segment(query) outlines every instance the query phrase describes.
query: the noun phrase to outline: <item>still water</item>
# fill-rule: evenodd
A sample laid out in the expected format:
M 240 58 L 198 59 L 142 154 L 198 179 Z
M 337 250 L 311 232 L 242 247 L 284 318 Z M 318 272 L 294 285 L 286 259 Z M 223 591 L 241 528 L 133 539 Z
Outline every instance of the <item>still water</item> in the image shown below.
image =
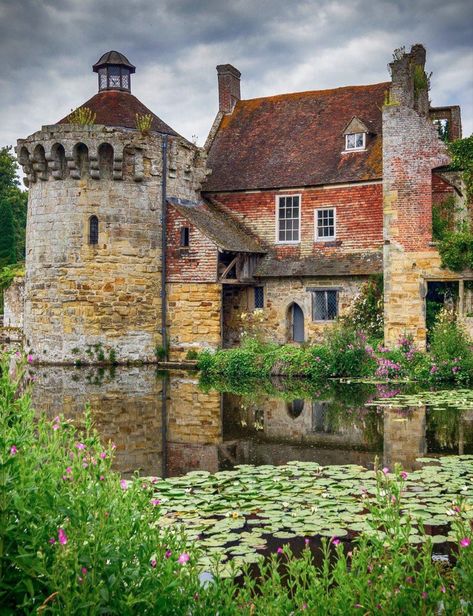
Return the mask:
M 225 391 L 225 386 L 201 385 L 195 372 L 157 372 L 153 366 L 109 369 L 60 367 L 36 368 L 33 402 L 37 412 L 45 411 L 50 418 L 61 413 L 80 424 L 85 405 L 89 403 L 96 426 L 104 439 L 116 443 L 115 468 L 127 476 L 138 470 L 140 474 L 164 477 L 182 475 L 191 470 L 217 471 L 230 469 L 239 464 L 284 464 L 292 460 L 313 461 L 323 465 L 354 463 L 371 468 L 376 457 L 386 467 L 398 462 L 406 469 L 418 468 L 417 457 L 473 453 L 473 406 L 439 408 L 425 404 L 421 406 L 385 408 L 370 405 L 374 399 L 392 396 L 400 390 L 378 385 L 330 384 L 321 391 L 308 390 L 294 382 L 274 381 L 262 391 L 246 387 L 245 393 Z

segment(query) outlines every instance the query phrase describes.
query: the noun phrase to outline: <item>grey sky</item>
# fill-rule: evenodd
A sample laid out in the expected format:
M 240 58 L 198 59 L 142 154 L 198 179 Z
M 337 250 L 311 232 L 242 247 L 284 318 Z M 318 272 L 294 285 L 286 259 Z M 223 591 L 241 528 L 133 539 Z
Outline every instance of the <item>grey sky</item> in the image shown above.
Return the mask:
M 0 145 L 12 144 L 46 124 L 54 123 L 97 91 L 97 82 L 91 66 L 104 52 L 113 49 L 123 52 L 138 68 L 133 80 L 133 93 L 173 128 L 188 138 L 196 135 L 202 145 L 217 111 L 216 64 L 232 62 L 242 73 L 242 97 L 247 98 L 289 92 L 388 81 L 387 65 L 395 48 L 419 42 L 427 46 L 427 70 L 433 72 L 431 96 L 433 105 L 461 104 L 464 136 L 473 132 L 473 3 L 469 0 L 126 0 L 0 0 Z

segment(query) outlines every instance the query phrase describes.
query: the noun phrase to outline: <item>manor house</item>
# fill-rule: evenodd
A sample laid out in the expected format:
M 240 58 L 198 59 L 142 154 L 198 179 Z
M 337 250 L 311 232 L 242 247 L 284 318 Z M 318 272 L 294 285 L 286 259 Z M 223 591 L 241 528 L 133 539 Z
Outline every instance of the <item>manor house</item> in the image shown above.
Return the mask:
M 448 170 L 449 157 L 436 125 L 440 124 L 450 140 L 461 137 L 460 109 L 456 106 L 430 107 L 423 45 L 414 45 L 409 53 L 398 49 L 390 65 L 390 81 L 243 100 L 240 94 L 240 72 L 230 64 L 217 66 L 219 110 L 203 149 L 188 141 L 142 104 L 130 91 L 135 68 L 121 52 L 109 51 L 92 67 L 98 78 L 98 92 L 74 113 L 18 142 L 17 153 L 29 186 L 26 270 L 21 306 L 26 341 L 37 361 L 54 362 L 96 361 L 106 359 L 151 361 L 169 351 L 169 358 L 184 358 L 189 351 L 238 344 L 242 314 L 260 307 L 267 338 L 281 343 L 314 341 L 348 308 L 365 280 L 384 274 L 385 306 L 385 342 L 389 345 L 408 332 L 422 348 L 426 337 L 425 300 L 432 282 L 449 281 L 457 285 L 461 312 L 467 300 L 463 282 L 473 274 L 444 270 L 432 236 L 432 203 L 452 196 L 461 210 L 466 212 L 460 176 Z

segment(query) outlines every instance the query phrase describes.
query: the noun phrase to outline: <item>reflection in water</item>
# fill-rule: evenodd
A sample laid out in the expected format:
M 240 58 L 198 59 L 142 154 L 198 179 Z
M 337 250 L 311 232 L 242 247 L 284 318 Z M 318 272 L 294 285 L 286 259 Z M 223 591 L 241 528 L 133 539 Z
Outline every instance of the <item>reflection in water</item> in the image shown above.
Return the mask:
M 292 460 L 316 461 L 321 464 L 358 464 L 371 467 L 376 456 L 387 467 L 399 462 L 407 469 L 415 468 L 418 456 L 473 453 L 473 410 L 435 409 L 426 406 L 400 409 L 383 409 L 364 405 L 381 392 L 349 385 L 333 387 L 304 398 L 300 395 L 288 400 L 282 382 L 273 394 L 243 395 L 201 389 L 195 374 L 185 372 L 157 373 L 152 366 L 102 369 L 59 367 L 37 368 L 33 400 L 35 408 L 53 417 L 59 413 L 79 421 L 88 402 L 97 427 L 105 440 L 110 440 L 117 445 L 115 467 L 127 476 L 137 470 L 143 475 L 180 475 L 192 470 L 216 471 L 230 468 L 237 464 L 282 464 Z M 397 392 L 383 391 L 387 397 Z

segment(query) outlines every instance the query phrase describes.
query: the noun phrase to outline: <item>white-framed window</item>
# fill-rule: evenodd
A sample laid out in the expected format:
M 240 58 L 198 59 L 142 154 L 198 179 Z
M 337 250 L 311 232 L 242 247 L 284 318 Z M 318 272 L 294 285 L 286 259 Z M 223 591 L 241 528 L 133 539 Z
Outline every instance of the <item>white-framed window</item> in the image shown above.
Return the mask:
M 319 289 L 321 290 L 312 289 L 312 321 L 333 321 L 338 315 L 338 289 Z
M 287 196 L 276 196 L 276 217 L 277 221 L 276 228 L 276 243 L 300 243 L 300 238 L 301 200 L 301 195 L 291 195 Z
M 360 132 L 362 133 L 353 133 L 345 135 L 345 150 L 348 151 L 360 150 L 364 150 L 366 146 L 366 133 Z
M 313 211 L 314 213 L 315 241 L 320 242 L 334 240 L 336 237 L 336 208 L 320 208 Z

